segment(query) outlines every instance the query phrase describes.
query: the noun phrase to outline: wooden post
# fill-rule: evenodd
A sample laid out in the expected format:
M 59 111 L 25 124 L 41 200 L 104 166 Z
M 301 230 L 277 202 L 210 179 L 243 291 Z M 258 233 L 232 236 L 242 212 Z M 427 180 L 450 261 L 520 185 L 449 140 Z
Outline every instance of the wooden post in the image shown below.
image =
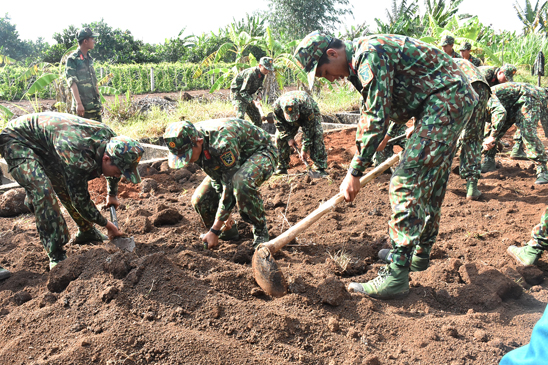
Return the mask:
M 104 75 L 104 69 L 102 66 L 100 69 L 100 79 L 103 79 Z
M 150 72 L 151 86 L 151 92 L 154 92 L 155 86 L 154 74 L 154 70 L 151 66 Z

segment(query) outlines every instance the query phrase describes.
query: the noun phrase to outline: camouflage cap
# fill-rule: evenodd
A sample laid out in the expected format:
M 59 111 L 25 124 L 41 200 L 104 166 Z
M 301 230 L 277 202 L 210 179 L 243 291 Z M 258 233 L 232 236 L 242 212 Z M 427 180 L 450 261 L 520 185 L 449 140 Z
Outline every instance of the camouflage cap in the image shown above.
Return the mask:
M 123 175 L 134 184 L 141 182 L 141 179 L 137 167 L 145 150 L 137 141 L 125 136 L 118 136 L 111 139 L 107 144 L 105 151 L 115 166 L 119 168 Z
M 197 129 L 193 124 L 187 121 L 182 121 L 180 122 L 175 122 L 168 125 L 164 134 L 164 140 L 169 150 L 168 161 L 169 167 L 178 169 L 186 167 L 189 163 L 192 156 L 192 147 L 196 145 L 196 141 L 199 136 Z
M 459 50 L 460 51 L 471 50 L 472 47 L 470 42 L 466 42 L 462 44 Z
M 259 60 L 259 64 L 266 68 L 269 71 L 274 71 L 273 63 L 273 59 L 269 57 L 263 57 Z
M 81 41 L 87 38 L 92 37 L 98 37 L 99 35 L 98 33 L 94 33 L 89 27 L 85 27 L 85 28 L 80 29 L 77 33 L 76 37 L 78 41 Z
M 308 74 L 308 78 L 309 88 L 312 89 L 318 63 L 320 59 L 328 48 L 333 38 L 329 36 L 322 34 L 318 31 L 314 31 L 306 36 L 297 47 L 294 56 L 299 67 Z
M 453 45 L 454 43 L 454 37 L 453 37 L 449 35 L 444 35 L 446 36 L 443 36 L 440 42 L 440 46 Z
M 510 64 L 505 64 L 498 70 L 501 71 L 505 74 L 507 81 L 513 82 L 513 77 L 517 71 L 517 69 L 514 65 Z
M 291 102 L 286 103 L 282 106 L 283 108 L 284 117 L 287 121 L 292 122 L 294 122 L 298 120 L 300 116 L 300 113 L 298 104 L 293 103 L 293 101 L 289 101 Z

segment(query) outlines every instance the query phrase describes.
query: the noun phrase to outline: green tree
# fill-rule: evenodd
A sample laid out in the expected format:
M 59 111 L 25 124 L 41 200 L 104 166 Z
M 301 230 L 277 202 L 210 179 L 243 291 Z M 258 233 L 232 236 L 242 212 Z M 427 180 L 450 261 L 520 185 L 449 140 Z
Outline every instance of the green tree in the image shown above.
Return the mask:
M 421 35 L 423 27 L 421 25 L 421 21 L 419 13 L 419 7 L 416 0 L 413 0 L 408 4 L 407 0 L 393 0 L 392 3 L 391 9 L 386 9 L 386 14 L 388 21 L 388 23 L 383 22 L 380 18 L 375 18 L 378 27 L 376 33 L 383 34 L 399 34 L 408 36 L 417 37 Z
M 13 59 L 20 60 L 25 57 L 25 50 L 24 43 L 19 39 L 19 35 L 15 25 L 12 24 L 10 20 L 9 15 L 6 13 L 4 17 L 0 17 L 0 48 L 2 48 L 2 54 Z
M 425 21 L 428 22 L 432 19 L 439 27 L 445 27 L 451 18 L 458 12 L 458 8 L 463 0 L 425 0 L 424 5 L 425 3 L 426 12 Z
M 530 0 L 525 0 L 525 6 L 523 9 L 516 1 L 513 5 L 514 8 L 518 17 L 523 24 L 523 30 L 524 34 L 533 33 L 537 31 L 544 31 L 546 27 L 547 16 L 546 16 L 548 1 L 544 1 L 541 5 L 538 0 L 533 8 Z
M 293 39 L 298 39 L 302 38 L 309 33 L 315 30 L 330 33 L 334 31 L 341 22 L 341 18 L 347 15 L 354 16 L 348 0 L 269 0 L 269 11 L 265 13 L 273 33 L 277 34 L 283 32 L 289 37 Z

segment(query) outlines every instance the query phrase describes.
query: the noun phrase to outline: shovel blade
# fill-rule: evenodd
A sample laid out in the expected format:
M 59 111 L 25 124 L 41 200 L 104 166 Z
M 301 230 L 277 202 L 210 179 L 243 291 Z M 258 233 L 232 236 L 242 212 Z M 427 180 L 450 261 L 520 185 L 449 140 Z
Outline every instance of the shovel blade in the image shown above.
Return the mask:
M 133 252 L 135 248 L 135 242 L 133 238 L 134 237 L 120 237 L 112 240 L 111 242 L 119 248 L 119 249 L 124 250 L 128 252 Z
M 267 247 L 259 247 L 255 252 L 252 259 L 252 265 L 254 277 L 258 285 L 262 288 L 264 292 L 273 297 L 281 297 L 287 294 L 287 282 L 282 272 L 278 267 L 270 251 Z

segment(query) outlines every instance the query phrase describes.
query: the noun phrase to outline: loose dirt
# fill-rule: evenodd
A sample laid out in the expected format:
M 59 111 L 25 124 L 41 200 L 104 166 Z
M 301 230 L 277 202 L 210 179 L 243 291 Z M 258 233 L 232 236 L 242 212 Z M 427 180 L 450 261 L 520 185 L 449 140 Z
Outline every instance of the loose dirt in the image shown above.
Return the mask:
M 240 241 L 223 242 L 218 249 L 204 251 L 198 237 L 207 231 L 190 204 L 191 195 L 205 176 L 202 171 L 183 173 L 169 170 L 148 175 L 147 193 L 127 182 L 120 185 L 121 203 L 118 215 L 122 228 L 136 239 L 136 252 L 125 254 L 109 243 L 92 246 L 68 246 L 68 259 L 51 272 L 35 228 L 33 215 L 0 218 L 0 265 L 11 270 L 14 276 L 0 283 L 0 364 L 454 364 L 497 364 L 504 353 L 527 343 L 533 326 L 548 303 L 548 284 L 542 280 L 548 271 L 547 257 L 542 257 L 537 268 L 519 268 L 505 252 L 508 245 L 526 243 L 546 206 L 548 187 L 534 185 L 535 173 L 531 163 L 499 157 L 502 167 L 485 175 L 478 185 L 484 196 L 479 201 L 467 202 L 462 180 L 452 172 L 443 208 L 439 237 L 432 254 L 431 266 L 424 272 L 411 274 L 411 292 L 406 299 L 383 301 L 347 293 L 344 289 L 349 282 L 373 279 L 382 264 L 376 259 L 378 250 L 388 246 L 387 223 L 391 213 L 388 196 L 389 174 L 380 176 L 361 191 L 354 203 L 338 206 L 275 256 L 289 281 L 289 294 L 276 300 L 265 295 L 254 282 L 250 263 L 253 252 L 251 228 L 235 212 L 241 234 Z M 354 150 L 354 129 L 326 135 L 330 179 L 308 179 L 294 155 L 289 178 L 273 178 L 261 187 L 271 235 L 277 236 L 336 193 Z M 104 202 L 105 184 L 100 178 L 89 183 L 91 197 L 99 204 Z M 75 224 L 65 215 L 72 234 L 76 232 Z

